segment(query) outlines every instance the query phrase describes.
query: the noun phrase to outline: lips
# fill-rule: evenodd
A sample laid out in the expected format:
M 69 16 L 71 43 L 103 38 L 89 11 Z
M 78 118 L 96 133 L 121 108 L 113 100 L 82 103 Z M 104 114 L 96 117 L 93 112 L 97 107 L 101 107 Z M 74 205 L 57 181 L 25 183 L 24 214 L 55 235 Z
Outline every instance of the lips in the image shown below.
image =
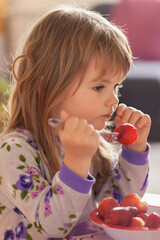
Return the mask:
M 113 114 L 105 114 L 107 115 L 103 115 L 101 116 L 107 119 L 110 119 L 112 115 Z

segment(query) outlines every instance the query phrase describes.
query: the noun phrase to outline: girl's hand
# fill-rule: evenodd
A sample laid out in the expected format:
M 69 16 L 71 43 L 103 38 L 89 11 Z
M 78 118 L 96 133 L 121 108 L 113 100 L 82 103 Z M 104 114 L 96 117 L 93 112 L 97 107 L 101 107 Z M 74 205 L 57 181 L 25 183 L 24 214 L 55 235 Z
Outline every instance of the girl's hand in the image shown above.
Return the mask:
M 61 140 L 62 143 L 65 149 L 65 155 L 64 162 L 66 166 L 79 175 L 85 178 L 87 178 L 91 163 L 92 156 L 94 155 L 98 148 L 100 143 L 99 137 L 99 133 L 95 130 L 93 126 L 88 124 L 86 120 L 82 119 L 79 119 L 75 117 L 69 117 L 67 113 L 63 110 L 61 113 L 61 120 L 65 122 L 64 127 L 59 133 Z
M 116 127 L 120 125 L 125 123 L 129 123 L 133 125 L 137 128 L 138 132 L 138 137 L 136 142 L 132 145 L 128 147 L 130 149 L 139 152 L 145 152 L 147 147 L 147 140 L 150 130 L 151 124 L 151 120 L 150 116 L 132 107 L 128 107 L 124 104 L 119 104 L 119 107 L 118 105 L 116 116 L 114 120 Z

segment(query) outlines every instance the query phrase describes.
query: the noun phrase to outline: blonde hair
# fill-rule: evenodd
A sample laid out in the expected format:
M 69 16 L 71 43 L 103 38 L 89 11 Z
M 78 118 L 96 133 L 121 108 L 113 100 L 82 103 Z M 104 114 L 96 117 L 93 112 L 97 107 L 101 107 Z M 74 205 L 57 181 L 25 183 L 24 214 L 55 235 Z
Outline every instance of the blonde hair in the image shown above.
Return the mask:
M 83 73 L 92 56 L 98 54 L 101 56 L 104 64 L 102 71 L 114 67 L 115 74 L 119 71 L 123 72 L 124 78 L 129 71 L 132 60 L 132 54 L 127 39 L 121 30 L 97 13 L 83 9 L 74 7 L 62 7 L 53 10 L 42 16 L 35 25 L 28 37 L 21 53 L 13 62 L 13 75 L 16 82 L 13 93 L 10 98 L 10 117 L 8 124 L 4 133 L 7 133 L 20 124 L 24 124 L 27 129 L 30 130 L 37 144 L 42 147 L 48 160 L 48 167 L 54 175 L 60 168 L 60 163 L 57 154 L 56 147 L 56 141 L 53 137 L 53 134 L 47 120 L 56 112 L 56 108 L 67 93 L 73 82 L 79 74 Z M 104 170 L 104 160 L 102 166 Z M 103 141 L 102 145 L 106 145 Z

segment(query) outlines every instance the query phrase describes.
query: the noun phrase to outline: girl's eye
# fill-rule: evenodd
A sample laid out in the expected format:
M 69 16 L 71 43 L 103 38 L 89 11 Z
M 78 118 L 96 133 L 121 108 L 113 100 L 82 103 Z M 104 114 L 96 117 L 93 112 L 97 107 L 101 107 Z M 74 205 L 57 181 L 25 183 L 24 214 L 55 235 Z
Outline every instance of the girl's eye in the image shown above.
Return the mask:
M 102 85 L 98 86 L 97 86 L 93 88 L 94 90 L 98 92 L 99 91 L 100 91 L 105 87 Z

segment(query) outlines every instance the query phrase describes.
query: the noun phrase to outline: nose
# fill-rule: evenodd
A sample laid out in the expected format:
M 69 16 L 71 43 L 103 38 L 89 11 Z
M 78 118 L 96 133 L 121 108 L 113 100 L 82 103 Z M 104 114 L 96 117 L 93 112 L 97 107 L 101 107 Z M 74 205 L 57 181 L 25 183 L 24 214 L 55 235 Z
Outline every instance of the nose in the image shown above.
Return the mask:
M 110 97 L 106 99 L 106 105 L 109 106 L 109 105 L 112 106 L 112 110 L 115 111 L 118 105 L 119 101 L 118 95 L 113 91 L 113 92 L 110 96 Z

